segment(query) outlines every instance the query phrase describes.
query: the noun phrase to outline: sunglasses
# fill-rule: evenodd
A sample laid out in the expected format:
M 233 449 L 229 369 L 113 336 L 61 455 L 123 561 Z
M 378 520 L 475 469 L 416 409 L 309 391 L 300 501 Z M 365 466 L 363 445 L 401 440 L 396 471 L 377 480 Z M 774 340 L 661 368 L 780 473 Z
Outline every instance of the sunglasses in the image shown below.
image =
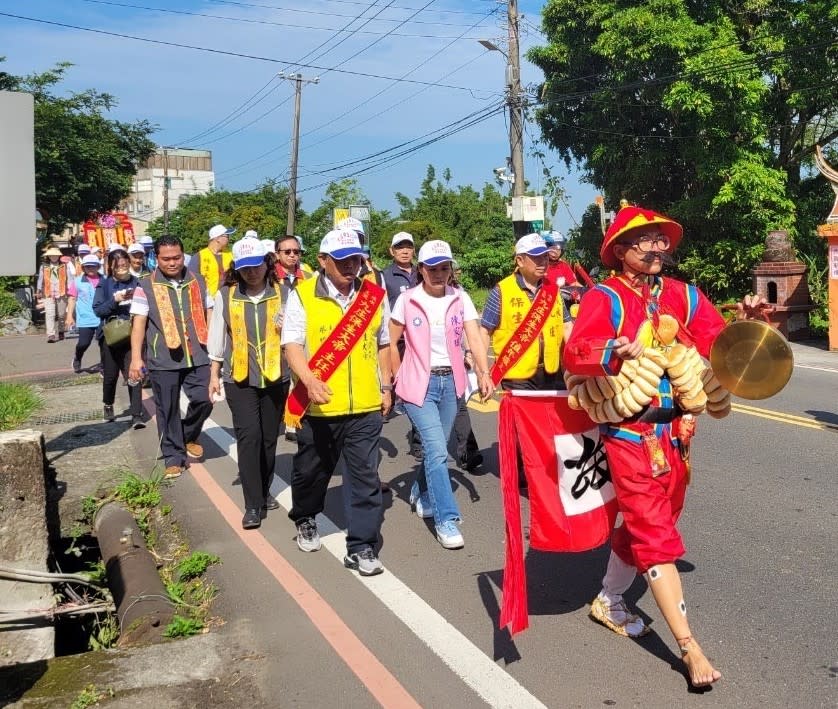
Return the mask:
M 284 249 L 279 251 L 279 253 L 281 253 L 285 255 L 300 255 L 302 250 L 298 249 Z

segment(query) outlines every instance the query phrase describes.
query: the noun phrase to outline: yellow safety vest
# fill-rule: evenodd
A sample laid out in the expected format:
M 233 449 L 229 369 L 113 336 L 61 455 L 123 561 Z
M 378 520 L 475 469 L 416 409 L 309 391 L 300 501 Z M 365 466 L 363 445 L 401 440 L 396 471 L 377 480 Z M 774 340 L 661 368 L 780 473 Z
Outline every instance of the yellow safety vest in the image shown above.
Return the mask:
M 228 252 L 221 252 L 222 271 L 220 274 L 216 256 L 207 246 L 198 252 L 200 274 L 204 277 L 208 294 L 213 297 L 222 285 L 221 278 L 223 274 L 229 267 L 232 261 L 232 254 Z
M 546 373 L 554 373 L 559 370 L 561 349 L 563 337 L 563 300 L 558 296 L 539 337 L 527 350 L 513 367 L 504 376 L 508 379 L 528 379 L 535 375 L 539 364 L 540 343 L 543 348 L 543 363 Z M 531 301 L 526 291 L 518 284 L 515 272 L 498 283 L 500 294 L 500 323 L 492 334 L 491 341 L 496 356 L 501 352 L 529 311 L 531 305 Z
M 382 400 L 381 396 L 378 361 L 378 340 L 377 335 L 382 319 L 382 313 L 380 307 L 362 337 L 327 382 L 332 394 L 330 402 L 322 405 L 311 403 L 307 412 L 314 416 L 333 416 L 366 413 L 380 410 Z M 306 314 L 306 345 L 309 356 L 313 355 L 338 325 L 344 314 L 340 305 L 330 297 L 317 294 L 316 289 L 320 284 L 321 290 L 325 287 L 320 278 L 311 278 L 299 283 L 296 289 Z

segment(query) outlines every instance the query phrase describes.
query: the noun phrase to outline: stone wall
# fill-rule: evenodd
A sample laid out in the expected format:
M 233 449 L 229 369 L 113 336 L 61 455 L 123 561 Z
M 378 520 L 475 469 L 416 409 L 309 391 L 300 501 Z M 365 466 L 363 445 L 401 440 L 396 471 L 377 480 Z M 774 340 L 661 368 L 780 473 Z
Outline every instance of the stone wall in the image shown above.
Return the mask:
M 0 565 L 28 570 L 47 571 L 50 552 L 47 519 L 47 486 L 43 434 L 32 429 L 0 433 Z M 14 625 L 0 624 L 0 666 L 48 659 L 54 657 L 54 628 L 49 622 L 40 621 Z M 5 611 L 24 611 L 34 609 L 49 609 L 55 606 L 52 586 L 0 579 L 0 608 Z

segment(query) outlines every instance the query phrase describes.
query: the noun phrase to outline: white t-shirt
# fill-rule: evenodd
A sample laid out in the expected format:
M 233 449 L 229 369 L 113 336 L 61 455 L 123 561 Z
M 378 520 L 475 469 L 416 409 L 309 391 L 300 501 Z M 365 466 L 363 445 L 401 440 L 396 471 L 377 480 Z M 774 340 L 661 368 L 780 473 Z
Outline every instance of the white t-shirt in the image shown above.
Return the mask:
M 431 367 L 451 366 L 445 335 L 445 317 L 448 307 L 457 295 L 453 294 L 440 297 L 435 297 L 427 294 L 422 287 L 416 289 L 414 298 L 419 303 L 429 317 L 431 353 L 430 362 Z M 469 295 L 464 291 L 460 290 L 458 295 L 462 298 L 464 321 L 478 320 L 478 315 L 475 307 Z M 391 318 L 400 324 L 405 325 L 404 306 L 405 293 L 401 293 L 398 297 L 393 307 Z

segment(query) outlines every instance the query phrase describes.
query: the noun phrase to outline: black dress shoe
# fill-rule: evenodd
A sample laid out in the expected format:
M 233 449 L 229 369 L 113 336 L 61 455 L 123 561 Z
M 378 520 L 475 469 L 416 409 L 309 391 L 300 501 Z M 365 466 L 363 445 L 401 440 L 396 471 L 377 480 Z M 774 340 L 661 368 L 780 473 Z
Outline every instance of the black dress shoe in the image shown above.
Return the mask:
M 279 508 L 279 503 L 272 495 L 268 494 L 265 501 L 263 505 L 263 509 L 268 510 L 275 510 Z
M 253 529 L 261 527 L 261 516 L 259 510 L 255 509 L 247 509 L 242 519 L 242 529 Z

